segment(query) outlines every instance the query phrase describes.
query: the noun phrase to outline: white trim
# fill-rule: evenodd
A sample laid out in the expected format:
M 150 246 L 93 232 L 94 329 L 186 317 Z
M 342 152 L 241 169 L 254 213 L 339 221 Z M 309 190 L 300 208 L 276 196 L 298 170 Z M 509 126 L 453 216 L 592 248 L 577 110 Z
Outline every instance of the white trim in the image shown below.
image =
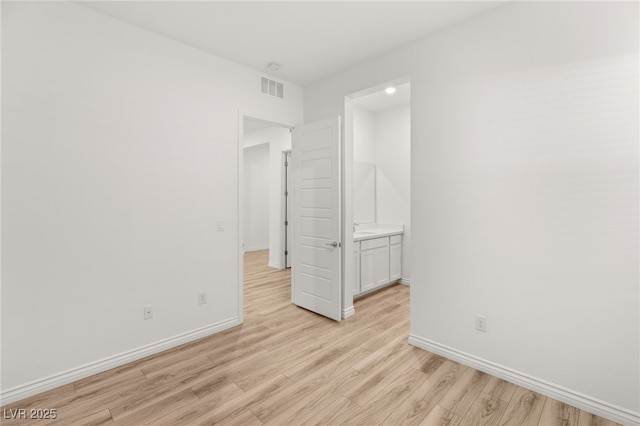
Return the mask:
M 280 192 L 280 207 L 279 228 L 280 248 L 280 252 L 277 257 L 280 264 L 280 269 L 285 268 L 287 261 L 287 257 L 284 252 L 290 249 L 287 245 L 287 239 L 286 235 L 287 231 L 287 227 L 284 223 L 287 216 L 287 196 L 285 196 L 285 191 L 292 192 L 291 188 L 287 188 L 287 175 L 285 163 L 287 162 L 287 155 L 291 153 L 292 137 L 291 128 L 290 131 L 290 148 L 281 149 L 280 176 L 281 185 Z
M 261 246 L 249 247 L 245 247 L 244 250 L 245 253 L 250 252 L 268 250 L 269 248 L 268 244 L 267 246 Z
M 283 265 L 282 264 L 277 262 L 269 261 L 268 263 L 268 267 L 278 269 L 284 269 Z
M 8 389 L 0 394 L 0 399 L 4 405 L 41 393 L 46 391 L 108 370 L 195 340 L 203 338 L 241 324 L 239 317 L 235 317 L 226 320 L 190 331 L 115 355 L 39 379 Z
M 403 285 L 410 286 L 410 279 L 402 277 L 398 282 Z
M 350 317 L 355 315 L 355 309 L 353 305 L 344 310 L 343 308 L 342 313 L 342 319 L 346 319 Z
M 640 425 L 640 413 L 583 394 L 553 383 L 529 375 L 438 343 L 415 335 L 410 333 L 408 340 L 409 344 L 445 357 L 523 387 L 607 419 L 626 425 Z
M 242 110 L 238 109 L 238 129 L 237 140 L 238 158 L 237 193 L 238 197 L 237 212 L 237 251 L 238 255 L 237 262 L 237 278 L 238 276 L 237 289 L 238 292 L 237 297 L 237 316 L 242 324 L 244 321 L 243 313 L 244 299 L 244 256 L 245 252 L 244 243 L 244 146 L 244 116 Z
M 354 194 L 353 185 L 353 112 L 352 99 L 345 95 L 344 100 L 343 115 L 344 119 L 340 130 L 341 138 L 341 154 L 340 167 L 341 205 L 340 209 L 342 245 L 341 260 L 341 288 L 342 318 L 346 319 L 354 314 L 353 306 L 355 283 L 351 284 L 355 275 L 356 265 L 353 258 L 354 247 L 353 234 L 353 200 Z

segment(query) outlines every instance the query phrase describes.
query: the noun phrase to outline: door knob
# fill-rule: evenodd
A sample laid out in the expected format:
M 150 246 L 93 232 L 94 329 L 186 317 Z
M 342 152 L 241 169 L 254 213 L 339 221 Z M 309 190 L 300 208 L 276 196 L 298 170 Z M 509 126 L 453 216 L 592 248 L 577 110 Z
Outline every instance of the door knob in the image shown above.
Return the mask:
M 331 246 L 334 248 L 338 246 L 338 243 L 334 241 L 335 242 L 329 243 L 327 243 L 324 245 Z

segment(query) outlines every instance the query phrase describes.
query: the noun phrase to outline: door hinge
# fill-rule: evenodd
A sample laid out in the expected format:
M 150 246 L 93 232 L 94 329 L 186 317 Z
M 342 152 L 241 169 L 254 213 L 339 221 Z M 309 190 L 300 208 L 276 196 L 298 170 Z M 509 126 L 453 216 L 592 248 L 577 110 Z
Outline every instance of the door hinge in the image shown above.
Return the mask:
M 288 167 L 289 164 L 288 161 L 285 161 L 284 165 L 286 166 L 284 167 Z
M 286 249 L 284 253 L 286 255 L 288 255 L 288 251 Z
M 285 221 L 284 224 L 286 226 L 288 226 L 289 222 L 287 221 Z

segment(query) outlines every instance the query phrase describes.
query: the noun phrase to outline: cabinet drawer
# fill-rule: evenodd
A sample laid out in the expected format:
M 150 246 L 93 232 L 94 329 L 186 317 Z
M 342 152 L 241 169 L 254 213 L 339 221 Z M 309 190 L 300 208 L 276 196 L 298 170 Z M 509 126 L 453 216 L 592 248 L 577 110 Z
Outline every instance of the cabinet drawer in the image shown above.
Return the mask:
M 391 245 L 396 244 L 400 244 L 402 241 L 402 235 L 394 235 L 390 236 L 390 243 Z
M 359 243 L 361 243 L 361 250 L 366 250 L 387 246 L 388 244 L 389 238 L 387 237 L 379 237 L 381 238 L 376 238 L 367 240 L 363 240 Z

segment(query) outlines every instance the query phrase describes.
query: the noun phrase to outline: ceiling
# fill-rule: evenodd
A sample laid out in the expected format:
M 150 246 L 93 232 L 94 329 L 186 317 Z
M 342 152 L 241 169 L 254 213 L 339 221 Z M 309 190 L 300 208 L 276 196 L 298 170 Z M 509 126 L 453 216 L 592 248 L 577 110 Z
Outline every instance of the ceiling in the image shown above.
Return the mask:
M 385 91 L 385 88 L 381 88 L 380 90 L 370 94 L 353 99 L 352 104 L 357 107 L 365 109 L 372 112 L 378 112 L 410 104 L 410 83 L 406 83 L 394 86 L 397 92 L 388 95 Z
M 77 1 L 83 6 L 241 64 L 286 80 L 305 86 L 351 66 L 500 5 L 506 1 L 262 1 L 251 2 L 233 1 L 147 1 Z M 269 70 L 266 65 L 271 62 L 282 64 L 279 71 Z

